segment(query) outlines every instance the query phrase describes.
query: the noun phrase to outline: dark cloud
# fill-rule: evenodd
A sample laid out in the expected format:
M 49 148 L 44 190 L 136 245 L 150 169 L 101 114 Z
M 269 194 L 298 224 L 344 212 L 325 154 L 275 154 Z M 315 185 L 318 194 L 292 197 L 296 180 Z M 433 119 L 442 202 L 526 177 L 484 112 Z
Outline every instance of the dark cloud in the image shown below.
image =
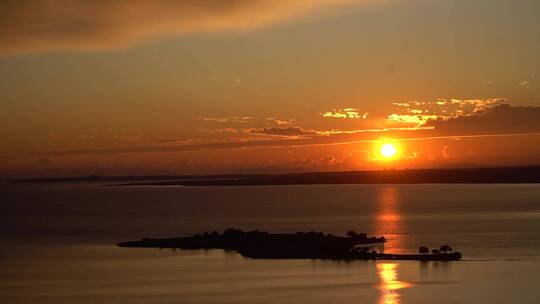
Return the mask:
M 349 3 L 362 2 L 362 0 L 321 0 L 299 1 L 249 0 L 120 0 L 98 1 L 74 0 L 2 0 L 0 4 L 0 53 L 18 53 L 63 50 L 79 50 L 83 51 L 124 47 L 149 38 L 180 35 L 196 32 L 204 32 L 230 30 L 248 30 L 264 26 L 318 10 L 330 6 Z
M 342 160 L 337 158 L 336 157 L 332 155 L 328 155 L 323 157 L 319 160 L 320 164 L 327 166 L 333 165 L 337 165 L 342 163 Z
M 312 136 L 317 135 L 317 132 L 313 131 L 303 130 L 302 128 L 296 127 L 278 128 L 272 127 L 267 128 L 253 129 L 252 128 L 251 133 L 268 135 L 283 136 Z
M 427 122 L 427 126 L 434 127 L 434 133 L 442 135 L 466 135 L 489 134 L 508 134 L 531 133 L 540 132 L 540 107 L 526 106 L 512 106 L 508 104 L 501 104 L 473 115 L 463 116 L 452 118 L 445 120 L 435 120 Z

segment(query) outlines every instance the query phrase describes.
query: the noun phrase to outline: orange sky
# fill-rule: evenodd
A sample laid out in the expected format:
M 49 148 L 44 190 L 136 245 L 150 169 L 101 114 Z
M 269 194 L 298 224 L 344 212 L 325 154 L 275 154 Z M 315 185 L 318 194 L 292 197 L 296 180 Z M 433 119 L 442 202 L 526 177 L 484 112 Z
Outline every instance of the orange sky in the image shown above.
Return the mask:
M 101 3 L 82 1 L 4 1 L 0 5 L 0 176 L 232 173 L 446 167 L 522 165 L 540 164 L 540 114 L 538 72 L 540 65 L 540 3 L 535 0 L 333 0 L 287 1 L 270 0 L 120 1 Z M 388 138 L 400 145 L 400 158 L 382 162 L 375 152 L 382 138 Z

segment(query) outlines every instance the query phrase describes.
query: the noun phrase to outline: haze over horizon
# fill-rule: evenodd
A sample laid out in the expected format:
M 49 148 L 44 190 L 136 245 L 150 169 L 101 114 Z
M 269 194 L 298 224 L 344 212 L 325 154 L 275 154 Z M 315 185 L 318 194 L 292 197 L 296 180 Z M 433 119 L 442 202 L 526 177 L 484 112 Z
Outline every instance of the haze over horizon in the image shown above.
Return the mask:
M 3 1 L 0 5 L 0 94 L 0 177 L 35 176 L 248 173 L 459 167 L 540 165 L 540 90 L 538 71 L 540 64 L 540 2 L 533 0 L 346 0 L 274 1 L 269 0 L 191 1 L 115 1 L 95 3 L 63 0 L 59 1 Z M 383 144 L 391 144 L 388 156 L 381 154 Z

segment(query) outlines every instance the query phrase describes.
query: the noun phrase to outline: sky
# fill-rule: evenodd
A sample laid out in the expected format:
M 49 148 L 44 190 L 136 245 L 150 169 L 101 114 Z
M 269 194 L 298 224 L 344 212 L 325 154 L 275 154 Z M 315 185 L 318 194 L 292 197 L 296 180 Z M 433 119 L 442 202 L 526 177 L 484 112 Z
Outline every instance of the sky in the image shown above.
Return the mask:
M 534 0 L 184 0 L 80 1 L 74 0 L 6 1 L 0 4 L 0 177 L 100 175 L 252 173 L 533 165 L 540 164 L 540 1 Z M 384 143 L 392 143 L 400 153 L 391 159 L 383 159 L 378 150 Z

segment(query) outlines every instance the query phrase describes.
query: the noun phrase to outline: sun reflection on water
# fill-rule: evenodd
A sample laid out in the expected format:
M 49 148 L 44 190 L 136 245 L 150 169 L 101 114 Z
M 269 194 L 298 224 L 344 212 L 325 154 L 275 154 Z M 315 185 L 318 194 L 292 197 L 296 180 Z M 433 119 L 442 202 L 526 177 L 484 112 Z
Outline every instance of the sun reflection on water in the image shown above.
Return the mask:
M 400 236 L 402 228 L 403 230 L 400 209 L 400 203 L 398 189 L 394 186 L 383 186 L 378 191 L 377 195 L 378 205 L 378 209 L 376 217 L 377 220 L 375 230 L 376 235 L 383 235 L 390 241 L 383 245 L 385 253 L 397 253 L 401 252 L 401 241 Z
M 377 271 L 380 282 L 379 288 L 380 290 L 379 304 L 400 304 L 400 295 L 399 290 L 410 287 L 411 285 L 410 283 L 404 282 L 398 280 L 398 271 L 399 264 L 391 263 L 377 263 Z

